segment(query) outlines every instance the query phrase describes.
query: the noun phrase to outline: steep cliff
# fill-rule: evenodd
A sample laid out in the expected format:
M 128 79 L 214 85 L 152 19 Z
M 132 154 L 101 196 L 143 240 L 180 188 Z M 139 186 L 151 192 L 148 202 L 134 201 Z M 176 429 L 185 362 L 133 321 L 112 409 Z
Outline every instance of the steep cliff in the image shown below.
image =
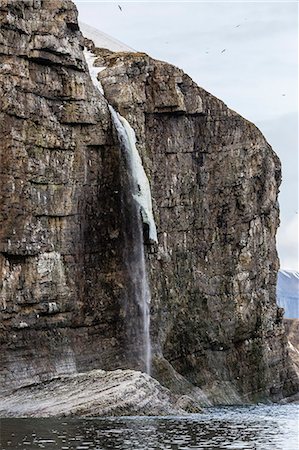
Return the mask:
M 122 252 L 123 242 L 123 218 L 121 214 L 121 165 L 119 144 L 112 131 L 112 125 L 107 103 L 92 84 L 83 54 L 83 39 L 77 25 L 77 12 L 71 1 L 20 1 L 1 2 L 1 64 L 0 68 L 1 126 L 0 132 L 1 150 L 1 228 L 0 232 L 1 296 L 1 353 L 0 357 L 1 389 L 50 377 L 55 374 L 87 370 L 97 367 L 110 369 L 127 366 L 125 318 L 122 313 L 122 301 L 126 275 Z
M 277 307 L 275 290 L 278 264 L 275 242 L 278 214 L 277 194 L 280 181 L 280 162 L 258 129 L 198 86 L 179 69 L 141 54 L 119 54 L 106 57 L 106 69 L 99 74 L 106 98 L 135 128 L 140 151 L 150 176 L 159 233 L 159 247 L 149 254 L 153 303 L 152 312 L 152 333 L 157 352 L 163 354 L 176 370 L 194 384 L 203 388 L 215 401 L 228 402 L 227 393 L 237 399 L 260 399 L 264 396 L 276 397 L 289 390 L 289 378 L 292 371 L 288 364 L 281 310 Z M 166 367 L 160 359 L 156 366 L 156 376 L 164 381 Z
M 127 119 L 136 132 L 138 149 L 151 184 L 154 213 L 158 230 L 158 244 L 146 245 L 152 299 L 151 310 L 151 334 L 154 358 L 153 375 L 172 390 L 192 390 L 192 385 L 200 387 L 213 403 L 224 403 L 276 399 L 296 392 L 297 380 L 289 361 L 281 314 L 275 300 L 276 275 L 278 268 L 275 240 L 278 217 L 277 193 L 280 181 L 280 165 L 276 156 L 257 128 L 199 87 L 179 69 L 140 53 L 113 53 L 96 49 L 100 64 L 108 66 L 100 75 L 106 99 L 93 87 L 83 53 L 84 40 L 78 28 L 76 8 L 69 0 L 1 2 L 0 66 L 1 210 L 0 252 L 1 256 L 0 387 L 2 391 L 55 376 L 97 369 L 139 368 L 143 365 L 138 356 L 140 343 L 132 325 L 139 311 L 124 304 L 130 293 L 132 278 L 122 250 L 133 226 L 123 209 L 126 185 L 121 150 L 111 122 L 107 101 Z

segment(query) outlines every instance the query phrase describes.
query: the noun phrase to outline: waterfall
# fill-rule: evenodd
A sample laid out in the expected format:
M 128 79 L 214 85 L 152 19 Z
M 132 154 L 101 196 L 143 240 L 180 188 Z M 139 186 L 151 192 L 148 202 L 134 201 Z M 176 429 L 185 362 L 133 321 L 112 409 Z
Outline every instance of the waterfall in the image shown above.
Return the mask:
M 136 148 L 136 140 L 134 131 L 126 120 L 121 116 L 109 105 L 112 118 L 124 156 L 126 168 L 128 172 L 127 185 L 128 193 L 132 199 L 129 221 L 130 221 L 129 227 L 125 227 L 125 261 L 130 278 L 131 287 L 129 302 L 134 302 L 138 307 L 141 318 L 141 324 L 134 323 L 136 335 L 142 342 L 142 349 L 145 371 L 150 374 L 151 360 L 150 317 L 150 304 L 151 298 L 146 269 L 143 224 L 148 225 L 148 238 L 152 241 L 157 241 L 157 235 L 155 223 L 153 219 L 150 188 L 149 183 L 142 165 L 141 159 Z M 125 202 L 122 207 L 126 207 Z
M 143 167 L 141 158 L 136 147 L 136 139 L 134 131 L 126 119 L 119 114 L 109 105 L 110 112 L 120 141 L 123 146 L 127 156 L 129 170 L 132 177 L 132 194 L 139 206 L 142 222 L 147 227 L 148 240 L 152 243 L 157 243 L 157 232 L 152 210 L 152 204 L 150 187 L 148 179 Z
M 109 104 L 109 109 L 122 151 L 124 164 L 123 185 L 122 202 L 122 211 L 124 222 L 124 246 L 123 250 L 125 266 L 128 277 L 125 311 L 129 340 L 137 339 L 137 345 L 139 350 L 138 359 L 143 362 L 145 372 L 150 374 L 151 366 L 150 312 L 150 306 L 151 296 L 146 268 L 144 240 L 148 243 L 157 243 L 157 232 L 152 210 L 152 201 L 149 181 L 144 170 L 140 156 L 136 147 L 136 139 L 134 131 L 126 119 L 119 114 Z M 91 52 L 85 51 L 85 56 L 93 83 L 102 94 L 103 88 L 97 78 L 98 72 L 104 68 L 93 67 L 95 57 Z M 133 323 L 129 323 L 130 318 L 134 319 Z M 130 345 L 136 345 L 133 341 Z

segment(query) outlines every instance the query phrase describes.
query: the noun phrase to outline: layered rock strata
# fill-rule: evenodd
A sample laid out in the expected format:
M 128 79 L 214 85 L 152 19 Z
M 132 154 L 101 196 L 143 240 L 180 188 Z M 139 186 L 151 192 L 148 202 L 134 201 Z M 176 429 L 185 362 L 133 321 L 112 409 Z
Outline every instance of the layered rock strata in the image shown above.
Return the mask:
M 33 384 L 16 390 L 1 401 L 0 410 L 0 417 L 39 417 L 62 416 L 82 416 L 89 417 L 129 415 L 159 415 L 186 414 L 186 412 L 200 412 L 201 410 L 194 400 L 186 395 L 178 398 L 172 395 L 170 391 L 162 386 L 154 379 L 143 373 L 130 370 L 118 370 L 111 372 L 107 372 L 100 370 L 94 370 L 86 373 L 56 377 L 45 383 Z
M 83 39 L 77 25 L 77 11 L 71 1 L 20 1 L 1 2 L 0 81 L 1 202 L 0 229 L 1 308 L 0 335 L 0 390 L 47 379 L 54 375 L 98 368 L 111 369 L 133 365 L 137 367 L 135 348 L 127 349 L 126 342 L 127 327 L 123 301 L 128 276 L 122 255 L 124 218 L 121 214 L 121 182 L 122 160 L 118 141 L 114 133 L 107 102 L 93 86 L 83 54 Z
M 289 354 L 293 364 L 294 369 L 299 378 L 299 319 L 284 319 L 284 324 L 288 341 L 288 346 Z M 292 395 L 282 399 L 282 403 L 299 403 L 299 390 Z
M 127 272 L 123 254 L 124 234 L 131 227 L 122 211 L 123 159 L 111 121 L 107 101 L 127 119 L 136 132 L 138 149 L 150 181 L 159 243 L 146 247 L 152 297 L 151 329 L 154 358 L 154 376 L 177 392 L 187 390 L 205 402 L 232 403 L 280 398 L 297 390 L 297 379 L 290 364 L 280 310 L 275 301 L 276 274 L 278 269 L 275 236 L 278 220 L 277 194 L 280 182 L 280 165 L 276 156 L 257 128 L 199 87 L 179 69 L 140 53 L 114 53 L 98 50 L 99 64 L 108 66 L 100 75 L 106 99 L 93 86 L 83 54 L 84 40 L 78 28 L 76 8 L 69 0 L 1 1 L 0 66 L 0 140 L 1 144 L 0 265 L 1 274 L 0 321 L 0 390 L 4 396 L 14 388 L 50 380 L 54 377 L 97 369 L 139 368 L 139 342 L 129 326 L 139 312 L 124 306 L 131 278 Z

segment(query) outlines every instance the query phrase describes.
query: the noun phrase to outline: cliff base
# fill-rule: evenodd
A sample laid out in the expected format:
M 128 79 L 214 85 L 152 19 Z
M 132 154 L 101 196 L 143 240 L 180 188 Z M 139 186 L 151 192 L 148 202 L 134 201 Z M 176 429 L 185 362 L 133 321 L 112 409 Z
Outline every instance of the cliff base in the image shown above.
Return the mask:
M 196 413 L 201 410 L 196 401 L 187 396 L 173 396 L 169 390 L 163 387 L 155 380 L 148 375 L 137 371 L 120 369 L 112 371 L 95 370 L 85 373 L 56 377 L 45 383 L 32 384 L 18 389 L 0 400 L 0 417 L 39 417 L 62 416 L 83 416 L 87 417 L 98 416 L 148 415 L 160 415 L 183 414 L 190 412 Z

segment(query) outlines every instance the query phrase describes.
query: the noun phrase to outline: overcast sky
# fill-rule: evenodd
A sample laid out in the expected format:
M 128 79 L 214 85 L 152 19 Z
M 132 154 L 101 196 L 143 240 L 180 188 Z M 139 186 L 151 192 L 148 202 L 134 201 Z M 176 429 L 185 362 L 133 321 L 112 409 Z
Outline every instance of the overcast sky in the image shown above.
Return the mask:
M 258 125 L 281 159 L 283 167 L 283 181 L 280 194 L 281 224 L 278 235 L 278 248 L 282 268 L 298 269 L 298 91 L 297 83 L 298 71 L 298 6 L 296 2 L 217 2 L 181 1 L 177 2 L 163 1 L 114 1 L 104 2 L 100 0 L 75 0 L 79 13 L 79 19 L 118 39 L 136 50 L 147 52 L 153 57 L 167 61 L 183 69 L 201 86 L 221 99 L 230 107 Z

